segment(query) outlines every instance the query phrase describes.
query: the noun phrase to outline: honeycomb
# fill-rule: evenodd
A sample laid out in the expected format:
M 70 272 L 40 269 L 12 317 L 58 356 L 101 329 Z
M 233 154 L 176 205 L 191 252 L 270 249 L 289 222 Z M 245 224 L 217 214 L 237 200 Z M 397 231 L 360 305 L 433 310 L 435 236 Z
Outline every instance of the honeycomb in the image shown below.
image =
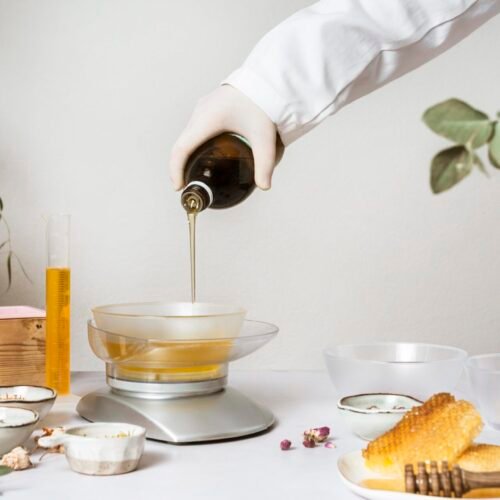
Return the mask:
M 500 471 L 500 446 L 488 444 L 473 444 L 458 458 L 458 465 L 465 470 L 473 472 L 493 472 Z
M 379 473 L 403 477 L 405 464 L 413 464 L 415 468 L 418 462 L 440 461 L 447 460 L 450 465 L 456 463 L 458 458 L 471 444 L 473 440 L 480 432 L 483 425 L 480 415 L 471 403 L 461 400 L 457 401 L 452 395 L 445 393 L 440 393 L 433 396 L 421 406 L 412 408 L 395 427 L 371 442 L 363 452 L 366 466 L 370 469 Z

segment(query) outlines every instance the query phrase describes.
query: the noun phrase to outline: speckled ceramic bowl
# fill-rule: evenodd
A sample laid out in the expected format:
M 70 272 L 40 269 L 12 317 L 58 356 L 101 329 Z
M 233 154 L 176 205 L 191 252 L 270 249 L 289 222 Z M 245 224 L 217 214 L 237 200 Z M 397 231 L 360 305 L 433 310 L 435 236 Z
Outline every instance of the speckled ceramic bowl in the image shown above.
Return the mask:
M 406 412 L 415 406 L 420 406 L 422 402 L 410 396 L 393 394 L 379 393 L 372 394 L 362 394 L 344 397 L 338 401 L 337 406 L 344 419 L 351 429 L 354 434 L 363 439 L 370 441 L 376 438 L 396 425 L 403 417 Z
M 12 408 L 0 407 L 0 456 L 23 444 L 31 434 L 39 420 L 39 414 L 35 411 L 18 408 Z
M 0 407 L 22 408 L 36 411 L 39 415 L 40 421 L 48 414 L 54 403 L 57 396 L 56 392 L 51 388 L 40 386 L 19 385 L 15 386 L 0 386 Z
M 123 423 L 94 423 L 71 428 L 61 434 L 40 438 L 39 445 L 43 447 L 50 447 L 63 444 L 68 462 L 72 470 L 86 475 L 113 475 L 127 473 L 136 469 L 143 452 L 145 439 L 145 429 L 139 426 Z

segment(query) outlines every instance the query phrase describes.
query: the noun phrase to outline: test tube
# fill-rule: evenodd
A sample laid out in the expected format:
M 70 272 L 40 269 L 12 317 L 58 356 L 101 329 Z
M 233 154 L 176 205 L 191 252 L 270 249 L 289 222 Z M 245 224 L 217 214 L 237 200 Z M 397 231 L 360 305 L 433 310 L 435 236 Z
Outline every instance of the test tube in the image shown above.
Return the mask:
M 70 270 L 69 257 L 70 235 L 70 215 L 66 214 L 50 215 L 47 226 L 47 253 L 46 284 L 46 385 L 52 388 L 62 395 L 70 393 Z

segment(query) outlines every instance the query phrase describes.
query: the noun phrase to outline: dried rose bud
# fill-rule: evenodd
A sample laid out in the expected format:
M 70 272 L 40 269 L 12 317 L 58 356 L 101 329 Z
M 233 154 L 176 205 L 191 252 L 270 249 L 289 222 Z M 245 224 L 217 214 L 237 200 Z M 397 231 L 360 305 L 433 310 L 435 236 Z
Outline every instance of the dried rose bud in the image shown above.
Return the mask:
M 327 441 L 324 446 L 331 449 L 336 448 L 336 447 L 335 443 L 331 441 Z
M 316 442 L 312 439 L 305 439 L 303 442 L 303 446 L 307 448 L 314 448 L 316 446 Z
M 328 439 L 330 432 L 330 428 L 326 426 L 322 426 L 324 427 L 314 428 L 310 429 L 304 432 L 304 440 L 312 440 L 316 443 L 320 443 L 325 441 Z
M 280 442 L 280 448 L 285 451 L 290 449 L 292 444 L 290 440 L 285 439 Z

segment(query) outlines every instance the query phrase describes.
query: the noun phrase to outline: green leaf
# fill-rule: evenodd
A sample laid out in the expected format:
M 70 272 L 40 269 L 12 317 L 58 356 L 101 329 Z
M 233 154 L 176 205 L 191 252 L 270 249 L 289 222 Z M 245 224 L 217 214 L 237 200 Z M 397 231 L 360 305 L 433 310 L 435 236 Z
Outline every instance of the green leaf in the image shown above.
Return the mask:
M 12 470 L 11 468 L 6 466 L 0 465 L 0 476 L 3 475 L 7 474 L 11 472 L 12 472 Z
M 0 199 L 0 211 L 4 210 L 3 209 L 3 202 L 1 198 Z
M 431 167 L 431 188 L 434 193 L 439 193 L 449 189 L 459 182 L 471 172 L 474 161 L 474 154 L 463 146 L 455 146 L 439 152 L 432 160 Z
M 496 121 L 494 128 L 494 134 L 489 144 L 488 149 L 488 156 L 491 163 L 495 168 L 500 168 L 500 123 Z
M 485 144 L 489 139 L 492 133 L 493 125 L 488 116 L 482 112 L 473 108 L 463 101 L 456 99 L 451 99 L 435 105 L 426 110 L 423 116 L 423 120 L 427 126 L 436 133 L 453 141 L 459 144 L 465 145 L 470 142 L 471 148 L 477 148 Z

